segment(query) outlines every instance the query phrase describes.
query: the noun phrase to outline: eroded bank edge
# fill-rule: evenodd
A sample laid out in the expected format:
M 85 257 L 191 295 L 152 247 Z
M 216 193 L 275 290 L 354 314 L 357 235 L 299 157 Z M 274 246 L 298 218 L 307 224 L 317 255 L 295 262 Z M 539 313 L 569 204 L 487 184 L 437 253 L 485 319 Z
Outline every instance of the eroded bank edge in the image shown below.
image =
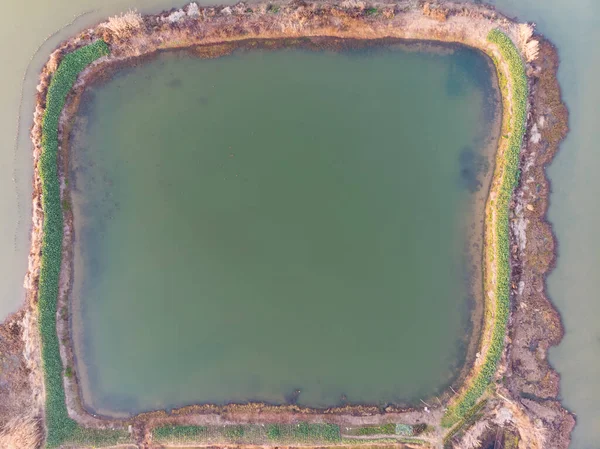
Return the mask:
M 362 29 L 360 33 L 356 33 L 361 37 L 363 37 L 364 31 L 368 31 L 370 32 L 366 34 L 370 34 L 371 36 L 376 35 L 373 37 L 377 37 L 377 33 L 372 32 L 374 31 L 373 29 L 367 30 Z M 446 40 L 458 42 L 461 42 L 461 40 L 455 37 L 452 39 L 447 39 L 439 38 L 439 36 L 436 36 L 440 39 L 438 40 Z M 347 32 L 346 35 L 341 37 L 349 37 Z M 54 316 L 54 324 L 56 321 L 56 316 Z M 352 17 L 352 19 L 356 20 L 356 17 Z M 419 36 L 409 36 L 415 38 Z M 58 205 L 60 208 L 60 199 Z M 518 159 L 518 152 L 517 154 L 517 161 Z M 50 436 L 50 431 L 49 429 L 49 438 Z M 64 395 L 63 397 L 63 403 L 64 401 Z M 507 204 L 508 204 L 508 200 L 507 199 Z M 510 199 L 510 195 L 509 197 L 508 199 Z M 502 352 L 500 349 L 500 353 Z M 389 8 L 389 5 L 385 5 L 388 6 Z M 71 419 L 67 417 L 69 416 L 66 417 L 69 419 Z M 307 34 L 310 35 L 310 33 Z M 44 218 L 45 220 L 47 219 L 45 218 Z M 60 364 L 60 359 L 59 362 Z M 66 407 L 65 410 L 66 412 Z M 157 47 L 159 47 L 158 45 Z M 478 48 L 477 46 L 476 48 Z M 508 237 L 506 238 L 508 239 Z M 506 241 L 508 242 L 508 240 Z M 56 340 L 58 340 L 57 338 Z M 435 37 L 435 34 L 434 35 Z M 521 135 L 522 137 L 522 134 Z M 508 206 L 507 207 L 508 209 Z M 491 377 L 490 378 L 491 380 Z M 49 439 L 50 441 L 50 438 Z

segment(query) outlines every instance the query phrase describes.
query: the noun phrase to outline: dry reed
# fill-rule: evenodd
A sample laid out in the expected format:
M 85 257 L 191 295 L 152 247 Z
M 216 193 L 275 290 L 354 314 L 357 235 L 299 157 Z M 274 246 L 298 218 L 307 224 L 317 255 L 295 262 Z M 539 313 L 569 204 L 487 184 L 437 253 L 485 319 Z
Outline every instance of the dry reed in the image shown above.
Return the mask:
M 120 15 L 113 16 L 108 19 L 108 21 L 100 25 L 102 27 L 109 30 L 117 37 L 121 39 L 129 37 L 135 32 L 140 29 L 143 24 L 143 19 L 140 13 L 135 10 L 129 10 L 129 11 Z
M 468 430 L 464 435 L 461 440 L 459 444 L 454 444 L 454 449 L 475 449 L 481 447 L 481 437 L 489 427 L 489 423 L 486 421 L 479 421 Z
M 40 447 L 42 440 L 42 436 L 40 424 L 38 419 L 31 415 L 19 416 L 12 419 L 4 426 L 0 430 L 0 448 L 5 449 L 36 449 Z
M 536 39 L 531 40 L 534 32 L 534 26 L 530 24 L 526 23 L 522 23 L 518 25 L 518 35 L 519 45 L 523 54 L 528 62 L 530 62 L 536 59 L 539 53 L 539 43 Z

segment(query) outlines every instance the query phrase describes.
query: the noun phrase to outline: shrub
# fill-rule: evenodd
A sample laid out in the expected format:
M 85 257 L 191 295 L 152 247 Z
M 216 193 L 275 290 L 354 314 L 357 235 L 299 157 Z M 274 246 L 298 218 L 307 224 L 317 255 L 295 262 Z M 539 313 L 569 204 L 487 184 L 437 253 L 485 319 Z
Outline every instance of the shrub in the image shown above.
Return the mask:
M 56 328 L 57 303 L 60 269 L 62 257 L 63 221 L 57 163 L 59 119 L 67 97 L 80 72 L 95 60 L 110 53 L 107 44 L 100 40 L 66 55 L 61 62 L 53 76 L 47 92 L 46 107 L 42 123 L 42 151 L 38 165 L 42 186 L 42 207 L 44 211 L 41 261 L 38 296 L 39 317 L 46 398 L 47 447 L 56 447 L 76 434 L 77 424 L 68 416 L 62 378 L 63 368 L 59 350 L 59 341 Z
M 519 156 L 526 125 L 528 90 L 525 68 L 521 55 L 510 38 L 499 30 L 492 30 L 487 37 L 489 42 L 496 44 L 503 58 L 509 66 L 512 101 L 507 145 L 501 159 L 497 161 L 502 178 L 497 197 L 493 205 L 497 218 L 494 244 L 496 248 L 496 286 L 495 290 L 496 304 L 491 342 L 479 372 L 470 385 L 447 411 L 441 424 L 449 427 L 462 418 L 474 406 L 491 382 L 504 349 L 504 342 L 510 305 L 510 284 L 509 205 L 513 191 L 519 180 Z
M 407 436 L 412 436 L 414 432 L 413 430 L 413 426 L 405 424 L 399 423 L 395 425 L 395 429 L 394 429 L 396 434 Z
M 423 423 L 418 423 L 420 424 L 415 424 L 412 428 L 413 435 L 419 435 L 428 431 L 428 426 L 427 424 Z M 429 429 L 430 430 L 434 430 L 433 429 Z

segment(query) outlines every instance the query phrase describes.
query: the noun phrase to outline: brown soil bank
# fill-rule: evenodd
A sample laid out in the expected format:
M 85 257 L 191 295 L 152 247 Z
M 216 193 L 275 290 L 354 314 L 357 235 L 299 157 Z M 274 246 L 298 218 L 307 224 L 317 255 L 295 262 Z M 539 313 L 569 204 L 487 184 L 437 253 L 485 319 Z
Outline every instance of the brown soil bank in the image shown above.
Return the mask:
M 521 153 L 521 180 L 511 203 L 512 307 L 505 352 L 494 382 L 473 414 L 450 430 L 440 427 L 441 418 L 454 390 L 429 406 L 415 410 L 392 407 L 352 406 L 327 410 L 258 404 L 220 406 L 206 405 L 193 406 L 167 413 L 163 411 L 143 414 L 129 419 L 100 418 L 83 410 L 75 374 L 64 377 L 67 406 L 71 417 L 86 427 L 128 429 L 138 447 L 161 447 L 152 441 L 152 428 L 160 424 L 219 425 L 238 423 L 259 423 L 330 422 L 345 426 L 388 423 L 427 424 L 427 431 L 420 437 L 423 444 L 433 447 L 469 447 L 469 441 L 493 442 L 496 447 L 567 448 L 574 420 L 558 403 L 558 376 L 545 360 L 548 347 L 560 341 L 562 329 L 559 317 L 544 294 L 544 277 L 554 261 L 554 239 L 545 218 L 549 189 L 544 170 L 567 131 L 567 115 L 556 79 L 557 55 L 552 45 L 500 14 L 488 6 L 445 2 L 433 4 L 412 0 L 389 3 L 371 3 L 349 0 L 339 3 L 297 1 L 285 4 L 259 4 L 201 8 L 193 3 L 181 9 L 143 17 L 135 14 L 114 18 L 63 43 L 51 56 L 40 77 L 32 135 L 35 160 L 32 245 L 26 284 L 29 299 L 19 317 L 25 317 L 15 332 L 14 318 L 0 328 L 0 348 L 15 361 L 0 372 L 0 404 L 11 404 L 0 410 L 0 424 L 9 432 L 8 417 L 15 414 L 43 417 L 40 359 L 36 307 L 42 237 L 41 178 L 37 167 L 41 151 L 41 125 L 50 80 L 64 54 L 102 38 L 110 45 L 111 55 L 100 59 L 81 73 L 63 111 L 59 132 L 60 146 L 59 168 L 65 200 L 69 198 L 64 179 L 68 158 L 68 137 L 85 85 L 112 74 L 121 65 L 135 63 L 163 49 L 186 49 L 201 57 L 217 57 L 259 41 L 261 46 L 303 46 L 334 49 L 349 40 L 403 39 L 454 42 L 476 48 L 497 60 L 498 71 L 510 82 L 508 65 L 496 47 L 487 40 L 488 33 L 497 27 L 507 34 L 527 57 L 527 76 L 530 85 L 527 130 Z M 58 332 L 64 366 L 74 367 L 69 334 L 68 300 L 71 277 L 72 214 L 66 210 L 59 301 Z M 491 327 L 485 319 L 479 337 L 480 356 L 469 363 L 460 379 L 465 384 L 477 374 L 490 343 Z M 488 319 L 495 311 L 495 295 L 485 295 L 484 305 Z M 511 94 L 503 94 L 504 117 L 510 120 Z M 493 262 L 485 261 L 486 278 L 494 276 Z M 2 387 L 5 380 L 11 383 L 7 394 Z

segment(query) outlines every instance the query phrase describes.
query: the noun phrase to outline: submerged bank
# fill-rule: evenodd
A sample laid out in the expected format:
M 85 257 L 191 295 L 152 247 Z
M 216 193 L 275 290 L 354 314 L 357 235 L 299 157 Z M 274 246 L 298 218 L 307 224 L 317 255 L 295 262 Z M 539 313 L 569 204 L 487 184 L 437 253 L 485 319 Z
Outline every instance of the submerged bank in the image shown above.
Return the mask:
M 42 151 L 42 126 L 48 83 L 64 54 L 102 38 L 110 44 L 111 56 L 100 60 L 82 72 L 61 122 L 61 174 L 64 178 L 70 119 L 76 110 L 81 92 L 86 84 L 102 74 L 104 68 L 163 49 L 201 47 L 196 50 L 203 56 L 212 57 L 231 52 L 242 39 L 294 39 L 322 37 L 365 39 L 391 38 L 436 40 L 462 43 L 484 51 L 495 59 L 509 86 L 514 81 L 502 53 L 487 38 L 491 31 L 499 27 L 527 52 L 530 35 L 523 41 L 519 27 L 494 11 L 481 6 L 452 5 L 434 6 L 426 4 L 416 9 L 411 2 L 370 6 L 346 2 L 338 5 L 325 4 L 253 5 L 251 9 L 243 5 L 224 8 L 197 8 L 192 6 L 154 16 L 132 19 L 121 28 L 97 27 L 66 43 L 53 55 L 42 76 L 33 134 L 37 159 Z M 351 419 L 351 414 L 374 415 L 368 419 L 380 422 L 399 421 L 411 424 L 419 421 L 437 425 L 444 407 L 438 407 L 431 413 L 427 410 L 402 412 L 391 407 L 385 414 L 377 407 L 350 407 L 323 412 L 295 407 L 272 407 L 256 404 L 249 406 L 212 407 L 189 407 L 170 416 L 164 413 L 143 415 L 132 420 L 137 437 L 149 438 L 147 423 L 164 420 L 174 423 L 193 420 L 199 423 L 210 416 L 226 414 L 230 419 L 255 422 L 266 418 L 265 413 L 258 417 L 253 413 L 258 410 L 280 414 L 311 415 L 311 419 L 327 419 L 332 412 L 339 416 L 335 420 Z M 513 400 L 503 406 L 501 397 L 491 395 L 486 410 L 495 416 L 502 410 L 514 409 L 507 421 L 518 425 L 521 438 L 527 439 L 523 432 L 536 426 L 526 418 L 541 409 L 555 410 L 552 421 L 542 419 L 544 425 L 538 426 L 540 432 L 550 434 L 558 430 L 555 423 L 568 423 L 569 419 L 554 401 L 537 397 L 521 398 L 524 389 L 517 385 L 508 393 Z M 481 353 L 459 398 L 469 394 L 472 379 L 476 379 L 488 355 L 497 313 L 497 298 L 494 291 L 486 297 L 487 316 L 481 340 Z M 561 118 L 554 117 L 554 111 L 544 104 L 557 86 L 541 83 L 529 98 L 534 110 L 543 111 L 543 124 L 557 144 L 566 130 L 560 128 Z M 42 209 L 40 202 L 42 182 L 36 169 L 36 197 L 34 201 L 34 230 L 30 263 L 31 299 L 35 301 L 40 250 Z M 73 377 L 68 375 L 63 379 L 67 386 L 67 401 L 72 417 L 92 427 L 122 426 L 124 421 L 96 420 L 81 410 Z M 58 307 L 67 306 L 69 279 L 68 257 L 71 243 L 72 216 L 66 215 L 60 290 Z M 547 60 L 554 58 L 551 47 L 543 47 L 541 62 L 530 61 L 528 73 L 529 84 L 546 77 L 555 78 L 554 67 Z M 514 114 L 511 94 L 502 96 L 507 120 Z M 497 264 L 486 265 L 486 280 L 495 285 Z M 526 271 L 527 264 L 513 257 L 511 280 L 516 280 L 515 268 Z M 68 366 L 73 366 L 69 345 L 61 345 L 62 354 Z M 538 144 L 544 140 L 538 138 L 530 121 L 527 136 L 536 135 L 532 142 Z M 531 447 L 542 447 L 540 440 L 532 431 Z M 513 302 L 520 288 L 513 282 L 510 287 Z M 64 322 L 59 322 L 59 335 L 67 336 Z M 552 316 L 553 308 L 546 302 L 544 315 Z M 485 231 L 495 233 L 493 222 L 488 220 Z M 456 418 L 464 418 L 471 407 L 466 407 Z M 525 233 L 535 221 L 533 215 L 525 226 Z M 509 350 L 506 365 L 514 366 Z M 493 234 L 485 238 L 490 250 Z M 501 181 L 503 174 L 495 172 L 495 181 Z M 510 207 L 516 215 L 520 212 L 513 203 Z M 522 158 L 519 167 L 523 173 L 525 168 Z M 535 195 L 543 195 L 545 191 L 536 189 Z M 456 405 L 456 399 L 450 399 L 451 408 Z M 544 361 L 546 344 L 541 348 Z M 499 379 L 494 370 L 489 376 Z M 541 207 L 540 224 L 545 211 Z M 524 417 L 522 422 L 517 419 L 520 414 Z M 524 252 L 530 248 L 523 243 Z M 495 199 L 492 188 L 491 203 Z M 499 392 L 503 386 L 496 384 Z

